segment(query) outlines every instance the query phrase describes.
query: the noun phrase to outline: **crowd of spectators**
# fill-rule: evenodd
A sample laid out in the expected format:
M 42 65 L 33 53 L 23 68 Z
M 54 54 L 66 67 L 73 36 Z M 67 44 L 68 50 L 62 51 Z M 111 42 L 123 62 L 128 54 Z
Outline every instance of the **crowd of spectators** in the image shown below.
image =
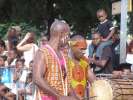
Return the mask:
M 38 44 L 35 43 L 35 33 L 33 32 L 29 32 L 22 38 L 20 34 L 22 33 L 17 31 L 15 28 L 10 28 L 7 33 L 7 40 L 3 40 L 3 38 L 0 38 L 0 100 L 16 100 L 18 97 L 18 100 L 33 100 L 33 96 L 32 94 L 34 90 L 33 86 L 32 77 L 32 72 L 33 60 L 35 53 L 38 49 L 40 46 L 44 46 L 47 43 L 48 39 L 46 36 L 41 37 L 41 38 Z M 114 35 L 113 38 L 113 43 L 111 46 L 112 53 L 113 53 L 115 57 L 114 58 L 118 57 L 119 59 L 119 52 L 118 54 L 119 49 L 119 39 L 118 35 Z M 133 39 L 130 44 L 126 47 L 128 47 L 127 53 L 129 54 L 133 54 Z M 115 62 L 116 66 L 119 66 L 119 60 L 118 62 L 116 58 Z M 114 68 L 118 71 L 119 67 L 118 68 Z M 113 72 L 116 74 L 119 74 L 117 73 Z M 108 50 L 107 53 L 108 55 Z M 4 74 L 7 73 L 9 74 Z M 117 48 L 118 50 L 116 50 Z M 105 56 L 104 54 L 103 56 Z
M 37 34 L 31 31 L 27 32 L 27 33 L 23 38 L 20 31 L 19 33 L 15 28 L 10 28 L 7 32 L 7 40 L 4 40 L 1 36 L 0 41 L 0 100 L 17 100 L 15 99 L 22 100 L 33 100 L 32 92 L 34 88 L 33 89 L 32 76 L 32 72 L 33 60 L 35 53 L 38 49 L 38 46 L 42 46 L 47 41 L 47 37 L 44 36 L 40 41 L 39 45 L 35 43 L 35 35 Z

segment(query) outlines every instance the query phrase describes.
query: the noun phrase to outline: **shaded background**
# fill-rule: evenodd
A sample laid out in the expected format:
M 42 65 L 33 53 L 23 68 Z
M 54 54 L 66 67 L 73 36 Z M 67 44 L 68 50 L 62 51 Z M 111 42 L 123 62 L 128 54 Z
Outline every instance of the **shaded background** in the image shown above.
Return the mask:
M 22 30 L 26 30 L 30 29 L 37 30 L 39 36 L 42 31 L 44 34 L 48 34 L 49 32 L 49 28 L 51 24 L 54 20 L 55 18 L 60 19 L 66 20 L 69 24 L 70 25 L 73 32 L 79 33 L 83 33 L 86 35 L 88 35 L 91 31 L 91 29 L 97 25 L 96 13 L 97 9 L 102 8 L 106 9 L 108 13 L 110 18 L 114 18 L 119 22 L 120 15 L 112 17 L 110 17 L 111 15 L 111 8 L 112 2 L 117 1 L 119 0 L 0 0 L 0 33 L 2 36 L 6 34 L 7 28 L 13 25 L 17 25 L 21 26 Z M 129 26 L 133 26 L 131 22 L 129 25 Z M 133 14 L 130 15 L 133 16 Z M 129 29 L 131 29 L 133 30 L 132 28 Z
M 36 26 L 41 30 L 45 30 L 50 28 L 49 27 L 55 18 L 62 19 L 66 20 L 71 26 L 72 30 L 73 30 L 76 32 L 80 32 L 85 33 L 90 31 L 91 27 L 93 27 L 95 26 L 97 21 L 96 18 L 96 10 L 99 8 L 104 8 L 108 11 L 109 15 L 111 11 L 111 0 L 0 0 L 0 23 L 18 23 L 22 22 L 29 23 Z M 5 33 L 0 33 L 3 34 Z

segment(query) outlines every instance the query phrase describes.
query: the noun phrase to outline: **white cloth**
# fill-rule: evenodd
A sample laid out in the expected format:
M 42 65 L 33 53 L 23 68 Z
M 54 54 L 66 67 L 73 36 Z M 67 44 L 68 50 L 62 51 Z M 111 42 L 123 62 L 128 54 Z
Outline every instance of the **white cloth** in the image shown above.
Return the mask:
M 24 82 L 25 84 L 27 76 L 28 75 L 28 71 L 27 70 L 23 70 L 22 73 L 22 74 L 19 80 L 20 82 Z
M 27 90 L 32 90 L 33 86 L 33 85 L 32 81 L 30 84 L 29 82 L 25 88 Z M 26 100 L 33 100 L 33 95 L 26 94 Z
M 10 65 L 13 66 L 17 65 L 16 64 L 16 59 L 17 61 L 16 57 L 11 63 Z
M 15 93 L 13 94 L 17 94 L 17 88 L 16 83 L 4 83 L 4 85 L 10 89 L 12 90 L 9 92 Z
M 128 63 L 133 64 L 133 54 L 127 54 L 126 61 Z
M 35 99 L 38 98 L 38 100 L 41 100 L 41 96 L 39 92 L 38 94 L 38 91 L 36 90 L 38 90 L 36 86 L 35 87 L 35 88 L 33 96 L 33 100 L 37 100 Z
M 11 87 L 11 92 L 17 95 L 17 91 L 18 93 L 17 88 L 17 87 L 15 83 L 14 84 L 12 88 Z
M 29 68 L 29 64 L 33 59 L 35 54 L 38 49 L 38 46 L 35 44 L 33 44 L 30 50 L 24 52 L 25 66 Z

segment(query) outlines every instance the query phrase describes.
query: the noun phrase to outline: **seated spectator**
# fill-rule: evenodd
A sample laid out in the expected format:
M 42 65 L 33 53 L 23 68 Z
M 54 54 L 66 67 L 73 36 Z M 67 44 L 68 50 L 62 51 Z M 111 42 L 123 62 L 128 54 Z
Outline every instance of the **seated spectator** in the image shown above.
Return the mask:
M 31 60 L 32 61 L 34 57 L 35 53 L 38 49 L 38 46 L 34 43 L 35 41 L 35 33 L 33 32 L 28 32 L 24 38 L 17 46 L 17 50 L 21 51 L 22 53 L 23 51 L 25 61 L 25 65 L 28 69 L 29 68 L 29 64 Z
M 97 56 L 98 54 L 101 55 L 104 48 L 105 47 L 111 45 L 112 45 L 112 40 L 111 39 L 113 35 L 115 32 L 115 28 L 112 23 L 112 21 L 108 19 L 108 15 L 106 10 L 104 9 L 99 9 L 96 14 L 97 14 L 97 17 L 99 21 L 99 23 L 97 27 L 97 34 L 98 32 L 101 36 L 101 42 L 97 50 L 97 54 L 98 52 Z
M 97 52 L 99 51 L 97 51 L 99 47 L 99 46 L 101 43 L 101 38 L 100 34 L 96 33 L 95 33 L 93 34 L 92 35 L 92 44 L 89 46 L 89 50 L 93 51 L 91 52 L 93 53 L 89 54 L 89 60 L 91 64 L 91 66 L 92 66 L 95 73 L 98 74 L 104 73 L 105 74 L 111 74 L 113 70 L 113 66 L 112 55 L 112 50 L 110 46 L 107 46 L 103 48 L 102 53 L 100 56 Z
M 129 75 L 131 72 L 131 64 L 125 63 L 121 63 L 123 64 L 119 64 L 119 66 L 113 69 L 115 70 L 112 72 L 113 76 L 113 78 L 123 78 L 125 76 Z

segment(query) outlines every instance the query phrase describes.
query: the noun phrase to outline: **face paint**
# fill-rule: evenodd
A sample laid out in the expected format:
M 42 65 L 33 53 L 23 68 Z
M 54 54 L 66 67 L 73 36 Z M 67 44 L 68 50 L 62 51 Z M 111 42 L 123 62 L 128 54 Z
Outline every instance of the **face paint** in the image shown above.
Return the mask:
M 65 46 L 68 45 L 69 35 L 69 33 L 63 33 L 61 36 L 60 42 L 61 46 Z
M 74 55 L 76 59 L 79 59 L 83 57 L 86 52 L 85 49 L 86 51 L 87 45 L 87 44 L 85 40 L 81 40 L 77 41 L 69 41 L 69 46 L 70 44 L 71 48 L 73 48 Z
M 85 40 L 81 40 L 77 41 L 69 41 L 69 45 L 72 46 L 74 46 L 80 49 L 86 49 L 87 48 L 87 44 Z

